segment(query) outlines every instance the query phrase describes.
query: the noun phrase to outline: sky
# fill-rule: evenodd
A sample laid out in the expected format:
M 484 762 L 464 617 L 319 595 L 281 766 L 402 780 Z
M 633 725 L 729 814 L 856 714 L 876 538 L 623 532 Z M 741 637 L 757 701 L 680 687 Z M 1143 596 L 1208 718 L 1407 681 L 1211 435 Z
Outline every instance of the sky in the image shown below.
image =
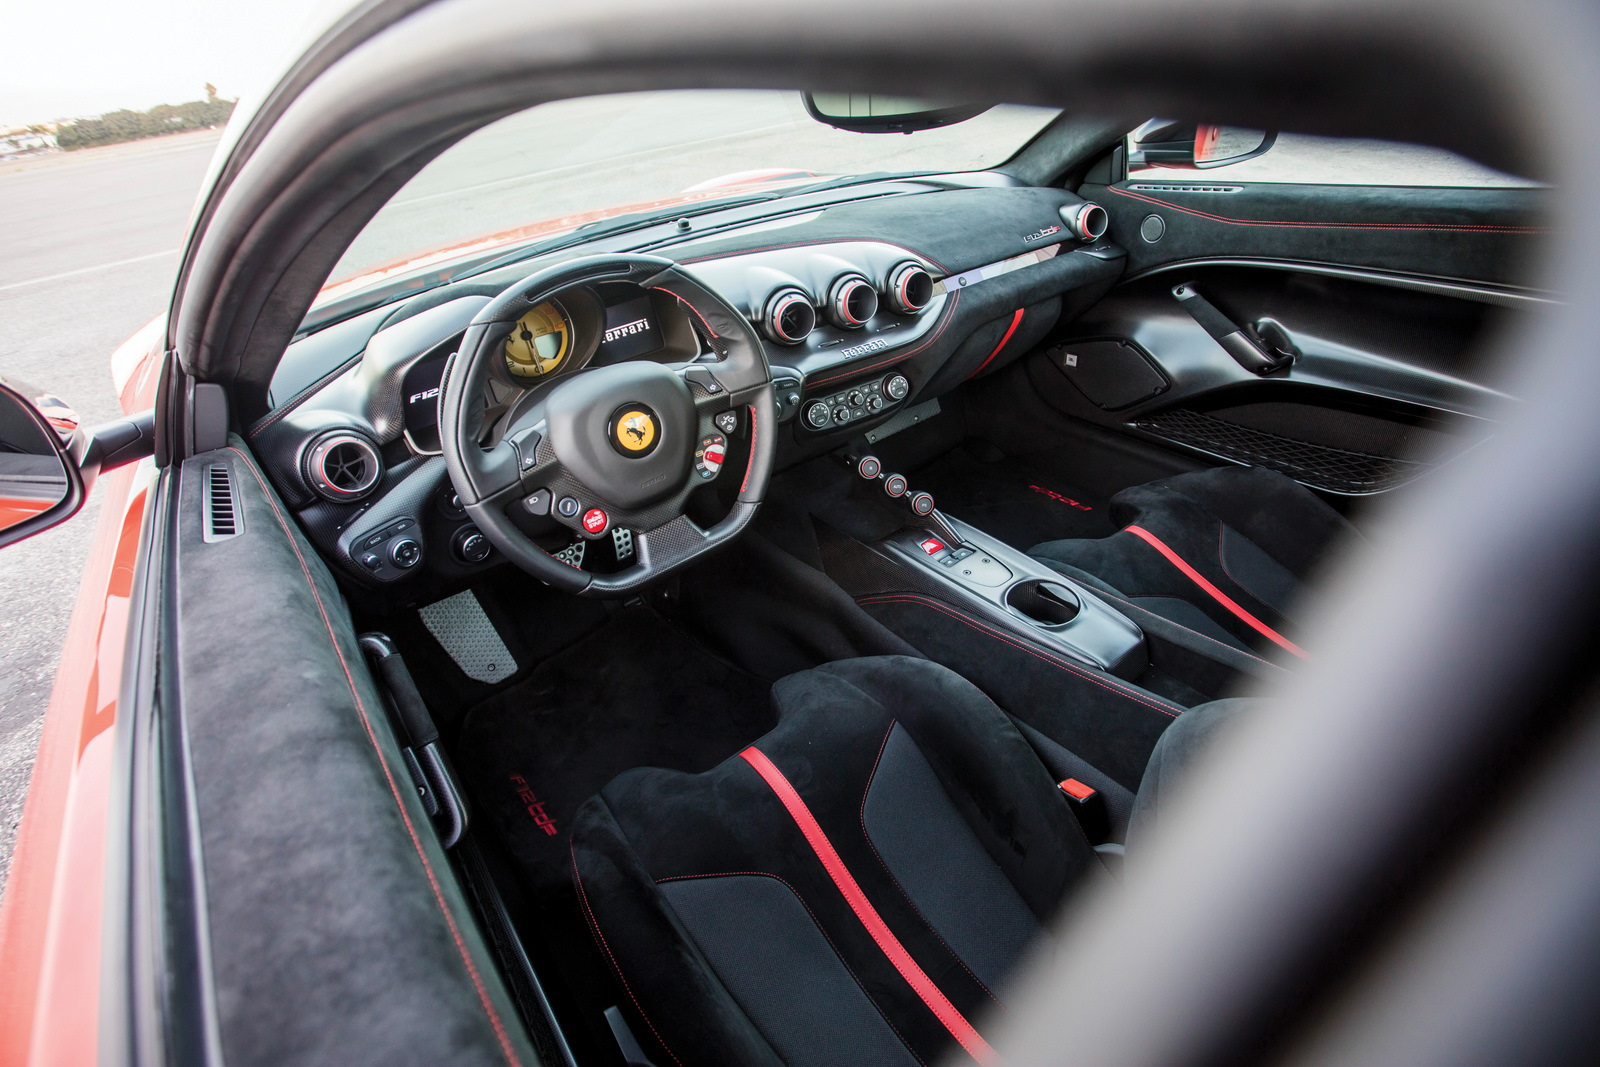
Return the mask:
M 0 0 L 0 128 L 96 114 L 121 108 L 143 110 L 156 105 L 202 99 L 208 82 L 229 99 L 264 87 L 310 39 L 311 33 L 355 0 Z

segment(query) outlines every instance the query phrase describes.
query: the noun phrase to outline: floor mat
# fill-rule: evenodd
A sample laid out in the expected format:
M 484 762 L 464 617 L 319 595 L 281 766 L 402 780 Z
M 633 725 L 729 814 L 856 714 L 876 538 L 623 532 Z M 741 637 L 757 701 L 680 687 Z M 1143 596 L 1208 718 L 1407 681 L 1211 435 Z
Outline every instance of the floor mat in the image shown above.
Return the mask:
M 568 876 L 567 830 L 578 807 L 622 770 L 643 765 L 698 772 L 714 766 L 766 732 L 776 722 L 769 698 L 770 684 L 717 659 L 645 608 L 626 609 L 597 631 L 538 667 L 523 681 L 489 698 L 468 712 L 456 750 L 456 762 L 466 781 L 475 812 L 491 823 L 534 893 L 564 890 Z
M 909 475 L 914 488 L 932 492 L 941 510 L 1023 551 L 1045 541 L 1067 538 L 1100 538 L 1115 532 L 1104 500 L 1047 472 L 1041 465 L 1022 459 L 1004 457 L 978 443 L 956 448 Z

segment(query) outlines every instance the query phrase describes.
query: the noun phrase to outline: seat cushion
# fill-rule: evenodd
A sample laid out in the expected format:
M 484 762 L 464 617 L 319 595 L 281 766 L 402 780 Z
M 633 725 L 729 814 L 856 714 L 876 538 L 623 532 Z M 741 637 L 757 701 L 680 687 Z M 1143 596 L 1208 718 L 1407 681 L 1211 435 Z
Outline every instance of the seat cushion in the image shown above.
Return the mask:
M 1064 571 L 1075 568 L 1099 578 L 1142 607 L 1190 630 L 1240 648 L 1306 654 L 1288 635 L 1301 588 L 1351 526 L 1338 512 L 1297 482 L 1277 472 L 1255 467 L 1224 467 L 1167 478 L 1122 491 L 1111 502 L 1112 519 L 1123 529 L 1108 538 L 1050 541 L 1034 547 L 1029 554 Z
M 624 1007 L 670 1063 L 930 1063 L 956 1047 L 981 1056 L 988 1050 L 981 1032 L 1017 960 L 1073 887 L 1102 872 L 1054 780 L 1004 713 L 970 683 L 925 659 L 885 657 L 840 662 L 785 678 L 773 687 L 779 725 L 739 755 L 700 775 L 640 767 L 618 776 L 575 817 L 572 847 L 577 894 L 600 949 L 616 973 Z

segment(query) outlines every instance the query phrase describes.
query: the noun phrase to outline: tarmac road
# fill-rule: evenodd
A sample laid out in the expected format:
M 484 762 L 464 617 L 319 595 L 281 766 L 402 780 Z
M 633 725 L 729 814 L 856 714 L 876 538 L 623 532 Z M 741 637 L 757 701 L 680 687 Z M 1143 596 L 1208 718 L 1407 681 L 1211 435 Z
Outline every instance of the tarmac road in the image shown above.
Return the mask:
M 109 371 L 109 355 L 128 336 L 166 308 L 185 224 L 220 133 L 210 131 L 29 160 L 0 162 L 0 372 L 63 396 L 89 424 L 120 415 Z M 7 870 L 56 665 L 99 512 L 98 490 L 74 520 L 0 552 L 0 801 L 0 885 Z

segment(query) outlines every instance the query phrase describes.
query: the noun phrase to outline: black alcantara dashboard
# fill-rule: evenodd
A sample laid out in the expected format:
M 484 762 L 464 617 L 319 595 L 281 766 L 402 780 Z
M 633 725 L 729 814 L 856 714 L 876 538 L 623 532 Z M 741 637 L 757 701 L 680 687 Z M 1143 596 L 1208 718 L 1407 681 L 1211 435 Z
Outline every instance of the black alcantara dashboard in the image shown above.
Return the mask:
M 777 388 L 781 464 L 797 462 L 916 412 L 968 379 L 1006 365 L 1104 295 L 1122 274 L 1126 253 L 1100 236 L 1104 216 L 1069 192 L 1031 187 L 970 187 L 900 182 L 852 189 L 852 198 L 812 208 L 792 207 L 749 223 L 649 246 L 648 252 L 674 261 L 747 316 L 760 334 Z M 495 563 L 496 555 L 456 502 L 438 447 L 437 402 L 440 379 L 469 322 L 495 293 L 550 262 L 594 251 L 618 251 L 615 242 L 519 262 L 326 327 L 292 344 L 273 383 L 273 410 L 249 431 L 250 441 L 311 539 L 349 583 L 405 599 L 425 596 Z M 573 286 L 519 321 L 484 401 L 511 409 L 524 392 L 591 366 L 636 359 L 714 368 L 717 359 L 691 309 L 666 294 L 620 283 Z M 711 493 L 722 464 L 742 464 L 734 441 L 712 445 L 714 463 L 701 465 Z

